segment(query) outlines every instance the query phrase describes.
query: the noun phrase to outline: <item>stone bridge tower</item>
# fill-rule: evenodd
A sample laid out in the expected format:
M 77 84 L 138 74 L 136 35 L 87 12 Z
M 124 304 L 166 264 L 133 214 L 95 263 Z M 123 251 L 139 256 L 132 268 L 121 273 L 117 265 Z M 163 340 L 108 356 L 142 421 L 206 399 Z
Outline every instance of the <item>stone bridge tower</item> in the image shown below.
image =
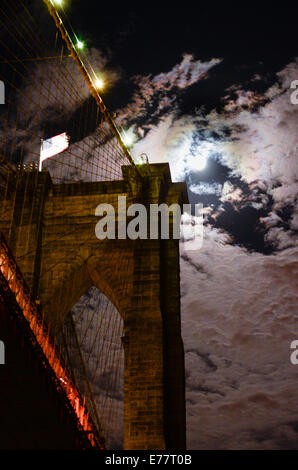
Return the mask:
M 168 164 L 152 164 L 139 167 L 143 177 L 142 182 L 135 179 L 134 169 L 128 166 L 122 168 L 123 180 L 116 181 L 62 184 L 53 184 L 49 172 L 32 171 L 29 176 L 19 174 L 11 190 L 6 191 L 2 204 L 2 215 L 0 229 L 4 234 L 34 297 L 40 304 L 50 327 L 55 334 L 62 326 L 67 314 L 82 295 L 92 286 L 96 286 L 115 305 L 123 319 L 125 335 L 122 339 L 125 353 L 124 392 L 124 449 L 185 449 L 185 396 L 184 353 L 180 325 L 179 239 L 164 240 L 136 239 L 99 240 L 95 235 L 95 226 L 99 219 L 95 215 L 95 208 L 102 203 L 109 203 L 117 207 L 118 196 L 127 196 L 127 204 L 138 202 L 147 205 L 151 203 L 182 204 L 188 202 L 185 183 L 172 183 Z

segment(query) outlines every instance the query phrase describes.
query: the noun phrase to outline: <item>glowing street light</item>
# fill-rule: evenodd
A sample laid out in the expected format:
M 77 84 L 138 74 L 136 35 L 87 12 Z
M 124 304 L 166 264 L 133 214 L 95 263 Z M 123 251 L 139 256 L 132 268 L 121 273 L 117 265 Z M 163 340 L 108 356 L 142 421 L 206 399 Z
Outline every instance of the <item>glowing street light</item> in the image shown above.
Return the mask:
M 63 4 L 63 0 L 51 0 L 51 3 L 55 6 L 61 7 Z
M 133 142 L 133 140 L 132 136 L 128 135 L 124 135 L 126 136 L 123 136 L 123 141 L 126 146 L 130 146 Z
M 77 45 L 76 43 L 77 48 L 81 50 L 82 49 L 84 48 L 84 42 L 80 40 L 77 40 Z
M 100 90 L 103 89 L 104 85 L 104 81 L 100 78 L 97 78 L 95 81 L 95 87 Z
M 122 140 L 125 145 L 125 146 L 129 147 L 130 146 L 134 143 L 135 139 L 135 137 L 133 133 L 133 131 L 130 131 L 122 133 Z

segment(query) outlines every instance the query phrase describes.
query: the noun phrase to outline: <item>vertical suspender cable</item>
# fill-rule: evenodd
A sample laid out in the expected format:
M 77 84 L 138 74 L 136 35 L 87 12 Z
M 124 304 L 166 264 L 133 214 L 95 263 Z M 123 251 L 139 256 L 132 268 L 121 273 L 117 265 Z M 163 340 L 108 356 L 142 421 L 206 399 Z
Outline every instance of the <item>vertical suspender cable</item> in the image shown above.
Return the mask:
M 47 6 L 50 13 L 54 20 L 56 25 L 60 32 L 69 50 L 71 55 L 74 59 L 83 75 L 83 76 L 86 81 L 88 86 L 100 109 L 111 129 L 116 138 L 121 146 L 124 152 L 131 164 L 135 169 L 137 174 L 141 179 L 141 175 L 130 153 L 125 145 L 115 124 L 101 97 L 98 92 L 94 85 L 92 80 L 69 35 L 66 29 L 60 16 L 49 0 L 43 0 Z

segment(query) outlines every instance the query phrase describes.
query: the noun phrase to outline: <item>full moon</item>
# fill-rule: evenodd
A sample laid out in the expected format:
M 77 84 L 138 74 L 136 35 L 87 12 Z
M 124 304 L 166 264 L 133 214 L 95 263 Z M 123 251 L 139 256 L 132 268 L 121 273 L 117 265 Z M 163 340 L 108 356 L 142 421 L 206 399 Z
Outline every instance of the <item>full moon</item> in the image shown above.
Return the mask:
M 207 162 L 207 157 L 203 155 L 197 155 L 193 157 L 191 162 L 191 166 L 194 170 L 201 171 L 204 169 L 205 169 Z

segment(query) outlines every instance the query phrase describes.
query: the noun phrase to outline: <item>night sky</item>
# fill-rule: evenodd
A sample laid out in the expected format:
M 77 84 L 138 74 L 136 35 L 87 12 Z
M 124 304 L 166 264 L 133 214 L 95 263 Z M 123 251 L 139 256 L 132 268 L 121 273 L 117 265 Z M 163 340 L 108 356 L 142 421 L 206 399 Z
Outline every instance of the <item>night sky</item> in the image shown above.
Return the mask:
M 175 110 L 175 120 L 200 116 L 200 122 L 196 122 L 196 131 L 192 137 L 192 151 L 196 151 L 196 140 L 211 139 L 216 142 L 235 138 L 231 128 L 223 122 L 220 130 L 212 129 L 208 116 L 213 110 L 224 116 L 227 101 L 239 101 L 238 90 L 252 97 L 239 106 L 242 110 L 252 112 L 267 104 L 271 100 L 265 94 L 274 84 L 279 83 L 277 74 L 297 56 L 296 20 L 292 7 L 273 5 L 268 8 L 261 8 L 260 3 L 236 4 L 209 5 L 205 2 L 187 3 L 150 2 L 150 5 L 135 3 L 115 5 L 101 4 L 99 9 L 96 2 L 71 1 L 65 9 L 78 36 L 84 38 L 88 47 L 98 49 L 106 60 L 107 78 L 111 69 L 117 77 L 116 82 L 102 94 L 110 111 L 120 112 L 141 93 L 140 86 L 143 77 L 153 78 L 168 73 L 168 83 L 159 87 L 156 79 L 154 91 L 147 102 L 126 113 L 124 118 L 126 127 L 135 126 L 137 137 L 145 137 L 151 128 L 156 126 Z M 266 206 L 239 202 L 236 207 L 228 201 L 221 201 L 218 193 L 210 189 L 228 182 L 235 188 L 240 188 L 245 199 L 249 201 L 250 187 L 240 174 L 233 174 L 228 166 L 224 165 L 215 150 L 205 170 L 198 172 L 188 169 L 179 179 L 185 178 L 189 185 L 190 203 L 201 202 L 205 205 L 212 204 L 213 212 L 207 216 L 212 226 L 226 230 L 236 243 L 249 249 L 268 254 L 273 252 L 276 246 L 271 240 L 266 240 L 266 226 L 260 220 L 272 212 L 272 198 L 259 187 L 254 197 L 256 204 L 264 197 L 268 198 Z M 178 71 L 177 76 L 173 77 L 169 74 L 182 60 L 185 55 L 191 55 L 193 61 L 209 62 L 219 58 L 219 63 L 209 69 L 208 77 L 199 80 L 190 80 L 191 68 Z M 289 230 L 289 222 L 294 210 L 293 204 L 287 204 L 278 211 L 279 222 L 276 226 Z M 190 186 L 205 183 L 208 187 L 204 194 L 191 191 Z M 151 157 L 158 160 L 157 155 Z
M 78 37 L 83 39 L 87 46 L 82 54 L 92 63 L 102 63 L 102 77 L 106 84 L 102 97 L 109 110 L 116 114 L 116 124 L 135 139 L 130 151 L 136 160 L 145 152 L 151 162 L 169 162 L 173 181 L 186 181 L 191 203 L 204 203 L 204 240 L 200 250 L 190 250 L 187 241 L 181 241 L 181 309 L 186 368 L 187 441 L 189 449 L 298 449 L 298 367 L 290 363 L 290 343 L 298 338 L 297 303 L 298 250 L 297 245 L 297 140 L 298 106 L 291 102 L 291 83 L 298 79 L 297 16 L 293 5 L 285 2 L 271 3 L 266 9 L 261 2 L 216 3 L 212 2 L 123 2 L 119 5 L 112 2 L 66 0 L 65 10 Z M 69 114 L 69 119 L 80 110 L 74 107 Z M 57 123 L 56 132 L 63 132 L 62 123 Z

